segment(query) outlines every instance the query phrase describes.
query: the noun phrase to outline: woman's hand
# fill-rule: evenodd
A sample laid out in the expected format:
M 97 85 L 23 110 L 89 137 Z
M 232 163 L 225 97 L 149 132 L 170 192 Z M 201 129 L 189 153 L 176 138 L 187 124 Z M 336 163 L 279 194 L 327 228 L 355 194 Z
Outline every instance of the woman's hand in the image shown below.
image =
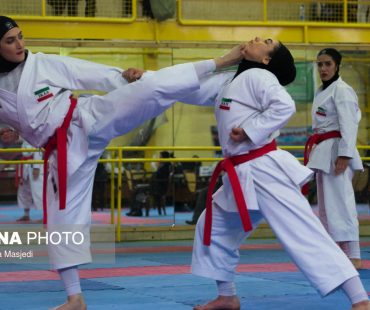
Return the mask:
M 126 79 L 129 83 L 134 82 L 141 78 L 142 75 L 144 74 L 145 70 L 136 68 L 128 68 L 128 69 L 122 72 L 122 77 Z
M 244 141 L 248 139 L 248 137 L 243 128 L 239 127 L 234 127 L 229 135 L 231 139 L 235 142 L 239 142 L 239 143 Z
M 338 156 L 335 162 L 335 175 L 338 175 L 344 172 L 348 166 L 349 162 L 351 158 L 342 156 Z
M 216 68 L 217 69 L 219 69 L 231 66 L 238 65 L 241 61 L 243 58 L 242 50 L 243 44 L 238 44 L 240 45 L 235 46 L 226 54 L 220 57 L 215 58 Z

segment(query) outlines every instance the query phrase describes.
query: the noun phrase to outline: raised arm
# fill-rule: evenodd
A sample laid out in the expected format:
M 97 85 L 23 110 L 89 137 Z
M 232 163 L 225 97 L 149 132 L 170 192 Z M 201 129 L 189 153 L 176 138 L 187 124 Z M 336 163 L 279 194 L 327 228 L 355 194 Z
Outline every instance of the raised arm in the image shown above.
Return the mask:
M 106 92 L 110 92 L 119 87 L 128 83 L 122 76 L 122 69 L 79 59 L 69 57 L 53 55 L 44 55 L 44 60 L 46 64 L 41 70 L 45 70 L 44 75 L 47 77 L 53 76 L 50 80 L 50 85 L 72 90 L 94 90 Z
M 229 52 L 224 55 L 211 60 L 205 61 L 195 62 L 194 66 L 200 78 L 200 87 L 197 91 L 189 93 L 186 97 L 179 99 L 184 103 L 196 105 L 213 105 L 216 97 L 221 88 L 229 81 L 230 81 L 235 74 L 235 70 L 225 71 L 217 71 L 228 67 L 237 65 L 243 57 L 241 51 L 242 45 L 235 45 Z M 129 82 L 134 82 L 143 77 L 153 74 L 153 72 L 142 70 L 144 69 L 130 68 L 123 72 L 122 76 Z M 204 74 L 204 72 L 208 72 L 210 68 L 215 71 L 213 74 Z

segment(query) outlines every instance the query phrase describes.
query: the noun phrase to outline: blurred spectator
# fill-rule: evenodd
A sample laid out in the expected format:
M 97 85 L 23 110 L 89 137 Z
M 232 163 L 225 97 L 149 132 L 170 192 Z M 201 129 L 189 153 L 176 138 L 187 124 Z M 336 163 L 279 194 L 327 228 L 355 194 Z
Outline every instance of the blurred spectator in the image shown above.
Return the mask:
M 153 198 L 153 204 L 158 210 L 159 215 L 162 215 L 162 209 L 165 215 L 166 213 L 165 207 L 166 201 L 166 196 L 168 188 L 170 175 L 172 167 L 170 162 L 159 162 L 157 170 L 153 173 L 152 178 L 150 182 L 150 186 L 147 184 L 137 184 L 136 187 L 135 192 L 130 211 L 125 215 L 130 216 L 142 216 L 142 209 L 145 204 L 146 208 L 146 217 L 149 213 L 150 204 L 147 204 L 149 199 L 148 194 Z M 160 158 L 170 158 L 170 153 L 166 151 L 162 151 L 160 154 Z
M 68 17 L 69 16 L 77 16 L 78 14 L 78 1 L 80 0 L 47 0 L 47 2 L 52 8 L 53 15 L 57 16 L 61 16 L 63 13 L 66 6 L 67 6 Z
M 369 23 L 370 21 L 370 1 L 368 0 L 358 0 L 357 13 L 357 22 L 362 23 Z
M 103 210 L 106 207 L 107 203 L 107 183 L 109 179 L 108 176 L 108 172 L 104 163 L 99 162 L 97 166 L 97 167 L 94 178 L 93 190 L 92 201 L 92 207 L 95 212 L 99 208 Z
M 182 165 L 182 169 L 185 171 L 194 172 L 197 176 L 199 173 L 199 167 L 201 166 L 201 162 L 197 161 L 199 162 L 183 162 Z M 192 158 L 199 158 L 199 156 L 197 155 L 193 155 Z
M 15 143 L 19 140 L 19 136 L 17 132 L 12 129 L 8 127 L 1 127 L 0 130 L 0 147 L 8 147 L 13 144 Z
M 150 18 L 155 19 L 159 21 L 163 21 L 174 17 L 176 10 L 176 0 L 143 0 L 143 16 L 147 16 Z
M 19 138 L 19 134 L 11 128 L 7 126 L 2 126 L 0 123 L 0 148 L 15 148 L 20 147 L 21 143 L 22 143 L 20 139 Z M 15 159 L 20 156 L 20 153 L 10 152 L 12 153 L 0 153 L 0 158 L 6 160 L 11 160 Z M 3 169 L 4 165 L 0 165 L 0 171 Z
M 85 16 L 88 17 L 95 17 L 96 11 L 96 0 L 86 0 L 85 12 Z
M 164 214 L 166 214 L 165 206 L 166 202 L 166 196 L 168 189 L 170 175 L 172 167 L 170 162 L 159 162 L 157 170 L 153 175 L 151 182 L 151 186 L 153 201 L 154 206 L 157 207 L 158 212 L 160 216 L 163 210 Z M 166 151 L 162 151 L 160 154 L 160 158 L 170 158 L 170 153 Z
M 341 22 L 343 21 L 343 5 L 340 3 L 330 3 L 316 2 L 318 3 L 313 3 L 311 6 L 311 20 L 330 22 L 336 21 Z
M 211 126 L 211 135 L 212 141 L 214 146 L 220 146 L 218 131 L 217 126 Z M 215 156 L 218 158 L 222 157 L 222 151 L 220 150 L 216 150 L 215 152 Z
M 197 191 L 196 196 L 196 201 L 194 210 L 193 215 L 191 220 L 186 220 L 185 222 L 190 225 L 196 225 L 198 219 L 202 213 L 205 208 L 206 204 L 206 199 L 208 190 L 208 186 L 203 188 Z M 220 178 L 219 177 L 215 186 L 215 192 L 222 184 L 222 179 Z
M 42 210 L 43 172 L 41 164 L 19 164 L 17 167 L 16 184 L 18 188 L 17 193 L 17 201 L 18 205 L 23 211 L 23 215 L 17 219 L 17 222 L 28 222 L 31 220 L 30 215 L 30 209 L 33 208 L 37 210 Z M 43 157 L 41 152 L 23 152 L 21 160 L 42 160 Z M 27 142 L 25 140 L 22 145 L 22 148 L 32 148 L 34 147 Z M 36 222 L 42 223 L 41 219 Z
M 132 1 L 130 0 L 122 0 L 122 17 L 131 17 L 133 13 L 132 12 Z M 143 11 L 147 9 L 148 8 L 144 8 L 144 3 L 143 5 Z M 139 3 L 138 4 L 139 6 Z

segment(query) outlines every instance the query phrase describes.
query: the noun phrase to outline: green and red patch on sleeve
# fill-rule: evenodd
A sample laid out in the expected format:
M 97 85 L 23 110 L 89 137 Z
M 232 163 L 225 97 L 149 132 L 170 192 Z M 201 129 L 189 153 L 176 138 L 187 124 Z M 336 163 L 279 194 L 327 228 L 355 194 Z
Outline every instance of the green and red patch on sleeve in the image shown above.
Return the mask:
M 320 107 L 319 106 L 316 112 L 317 115 L 326 116 L 326 110 L 324 108 Z
M 51 92 L 49 87 L 48 86 L 34 92 L 34 94 L 36 97 L 38 102 L 41 102 L 48 99 L 48 98 L 53 97 L 53 93 Z
M 226 98 L 222 98 L 221 104 L 220 104 L 219 108 L 225 110 L 230 110 L 230 104 L 231 106 L 232 99 Z

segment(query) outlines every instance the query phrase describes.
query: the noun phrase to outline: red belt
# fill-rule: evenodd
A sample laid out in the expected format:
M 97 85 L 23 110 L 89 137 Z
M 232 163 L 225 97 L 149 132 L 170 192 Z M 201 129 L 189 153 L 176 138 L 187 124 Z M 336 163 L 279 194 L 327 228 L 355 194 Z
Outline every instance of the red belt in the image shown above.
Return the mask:
M 17 187 L 19 186 L 20 180 L 24 179 L 23 178 L 23 164 L 17 164 L 16 167 L 15 185 Z M 32 155 L 26 156 L 21 156 L 20 160 L 32 160 L 34 157 L 33 153 Z
M 212 218 L 212 194 L 219 175 L 223 171 L 227 172 L 231 185 L 244 230 L 248 231 L 252 230 L 252 226 L 247 207 L 237 174 L 234 167 L 242 163 L 252 160 L 277 149 L 275 139 L 272 142 L 258 149 L 250 151 L 248 154 L 239 155 L 227 158 L 226 158 L 218 163 L 212 175 L 208 189 L 206 203 L 206 209 L 204 233 L 204 237 L 203 244 L 209 246 L 211 242 Z
M 309 158 L 313 145 L 318 144 L 319 144 L 323 141 L 333 138 L 341 138 L 341 134 L 340 131 L 329 131 L 331 132 L 321 133 L 317 133 L 310 136 L 306 142 L 304 152 L 304 165 L 307 165 Z M 308 187 L 308 183 L 306 183 L 302 188 L 302 193 L 307 196 L 309 188 Z
M 73 98 L 70 98 L 71 104 L 62 124 L 50 138 L 44 147 L 45 150 L 44 155 L 44 169 L 43 192 L 43 223 L 46 224 L 47 222 L 47 189 L 48 167 L 48 160 L 50 155 L 53 150 L 57 149 L 57 159 L 59 200 L 60 204 L 59 209 L 61 210 L 65 209 L 66 205 L 67 173 L 67 133 L 72 117 L 74 109 L 77 103 L 77 99 Z

